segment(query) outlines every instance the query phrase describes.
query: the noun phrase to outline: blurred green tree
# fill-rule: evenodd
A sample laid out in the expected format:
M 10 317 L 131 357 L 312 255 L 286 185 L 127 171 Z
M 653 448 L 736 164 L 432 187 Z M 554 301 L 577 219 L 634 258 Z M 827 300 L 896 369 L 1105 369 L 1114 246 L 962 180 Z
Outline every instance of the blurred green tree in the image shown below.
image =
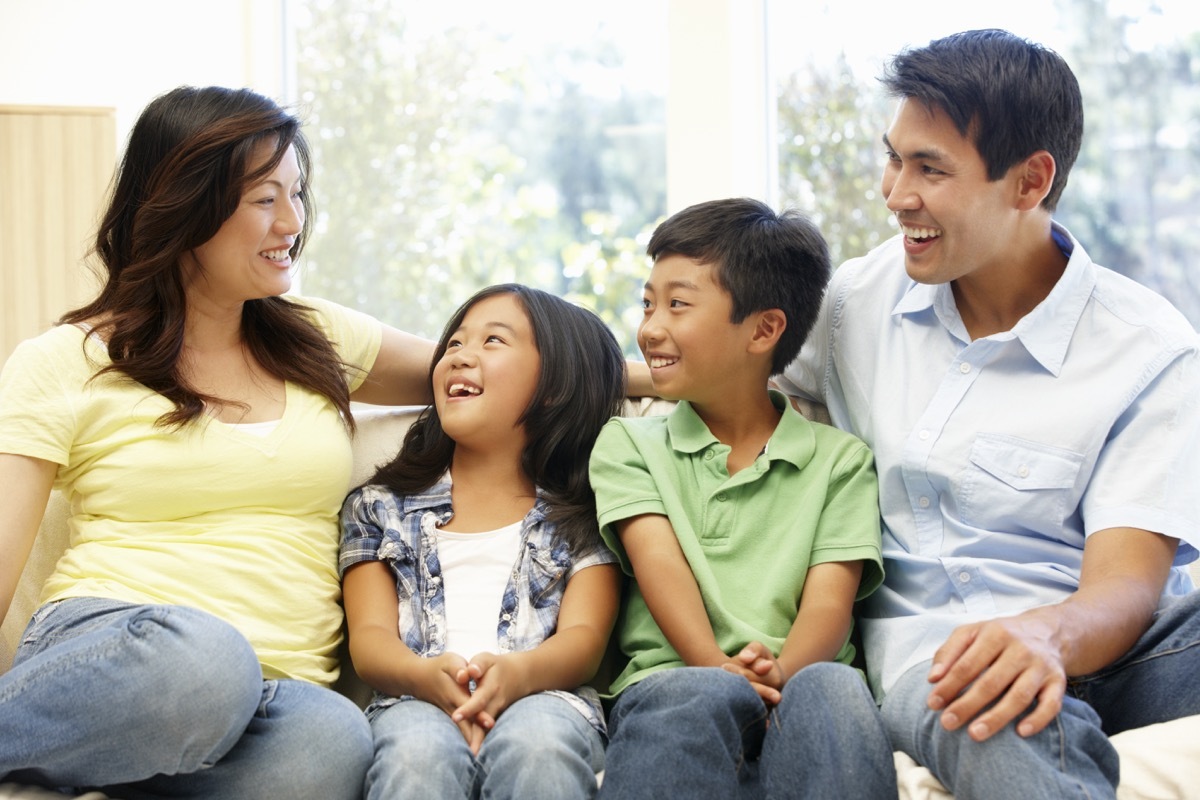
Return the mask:
M 514 280 L 567 296 L 618 324 L 625 309 L 638 306 L 643 272 L 629 269 L 637 236 L 661 217 L 665 208 L 664 98 L 645 91 L 594 92 L 585 78 L 590 72 L 619 69 L 622 54 L 611 41 L 555 42 L 536 52 L 512 52 L 511 41 L 477 25 L 460 24 L 432 35 L 415 31 L 398 0 L 303 0 L 296 26 L 296 81 L 314 153 L 314 184 L 319 211 L 315 235 L 303 258 L 302 290 L 361 309 L 403 329 L 435 337 L 456 307 L 479 287 Z M 614 332 L 632 354 L 632 331 L 614 323 Z M 581 248 L 591 248 L 593 260 L 585 265 L 580 260 Z

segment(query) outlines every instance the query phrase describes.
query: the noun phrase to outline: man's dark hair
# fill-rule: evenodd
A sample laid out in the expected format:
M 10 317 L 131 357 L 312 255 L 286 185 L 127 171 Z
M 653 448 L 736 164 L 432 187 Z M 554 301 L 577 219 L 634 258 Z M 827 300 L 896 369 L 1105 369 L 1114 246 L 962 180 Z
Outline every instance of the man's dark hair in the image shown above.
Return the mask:
M 1080 148 L 1083 129 L 1083 106 L 1078 81 L 1064 59 L 1052 50 L 996 28 L 955 33 L 923 47 L 900 52 L 886 69 L 881 81 L 891 96 L 918 100 L 928 107 L 941 109 L 950 117 L 962 135 L 971 137 L 987 168 L 989 180 L 999 180 L 1013 166 L 1040 149 L 1052 155 L 1057 169 L 1050 189 L 1041 205 L 1054 211 Z

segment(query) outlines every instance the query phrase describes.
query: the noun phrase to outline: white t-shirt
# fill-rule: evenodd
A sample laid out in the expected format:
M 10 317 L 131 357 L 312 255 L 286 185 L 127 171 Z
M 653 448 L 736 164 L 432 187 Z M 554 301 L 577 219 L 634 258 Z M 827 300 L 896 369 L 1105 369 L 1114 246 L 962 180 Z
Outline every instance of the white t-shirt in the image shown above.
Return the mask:
M 504 590 L 516 565 L 521 535 L 521 521 L 497 530 L 477 533 L 461 533 L 439 530 L 437 534 L 437 550 L 443 578 L 447 630 L 446 651 L 459 654 L 468 660 L 480 652 L 498 652 L 497 627 Z

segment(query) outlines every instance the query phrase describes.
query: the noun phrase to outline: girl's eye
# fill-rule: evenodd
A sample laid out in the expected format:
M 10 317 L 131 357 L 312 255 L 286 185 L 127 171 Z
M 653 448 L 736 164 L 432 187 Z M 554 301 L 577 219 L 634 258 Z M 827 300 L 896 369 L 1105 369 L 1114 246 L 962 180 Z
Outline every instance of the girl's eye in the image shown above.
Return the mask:
M 647 298 L 643 298 L 641 303 L 643 310 L 650 310 L 653 306 L 651 300 Z
M 457 340 L 449 340 L 446 345 L 447 350 L 457 347 L 461 347 L 461 343 Z
M 681 300 L 677 299 L 672 299 L 670 302 L 670 308 L 681 308 L 686 306 L 687 304 Z
M 274 201 L 274 197 L 265 197 L 267 198 L 262 198 L 254 202 L 260 205 L 267 206 L 272 205 Z
M 504 340 L 500 336 L 492 334 L 488 336 L 485 341 L 485 343 L 493 343 L 491 342 L 500 343 L 504 343 Z

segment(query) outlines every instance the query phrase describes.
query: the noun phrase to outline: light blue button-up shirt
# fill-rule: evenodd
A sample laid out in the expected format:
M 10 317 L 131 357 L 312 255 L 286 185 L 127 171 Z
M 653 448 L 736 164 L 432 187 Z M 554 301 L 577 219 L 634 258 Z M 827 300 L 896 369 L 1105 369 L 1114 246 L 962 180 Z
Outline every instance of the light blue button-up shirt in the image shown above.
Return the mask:
M 919 285 L 907 276 L 899 237 L 836 270 L 816 326 L 800 356 L 777 381 L 784 391 L 825 403 L 835 424 L 863 438 L 874 451 L 880 484 L 885 584 L 863 605 L 861 622 L 869 678 L 879 698 L 906 669 L 930 658 L 956 626 L 1061 601 L 1078 587 L 1085 537 L 1099 530 L 1128 526 L 1162 533 L 1182 540 L 1165 594 L 1180 594 L 1192 587 L 1183 565 L 1195 559 L 1200 541 L 1200 343 L 1191 325 L 1163 297 L 1093 262 L 1066 230 L 1056 225 L 1053 233 L 1070 262 L 1051 294 L 1010 331 L 971 341 L 957 310 L 949 284 Z

